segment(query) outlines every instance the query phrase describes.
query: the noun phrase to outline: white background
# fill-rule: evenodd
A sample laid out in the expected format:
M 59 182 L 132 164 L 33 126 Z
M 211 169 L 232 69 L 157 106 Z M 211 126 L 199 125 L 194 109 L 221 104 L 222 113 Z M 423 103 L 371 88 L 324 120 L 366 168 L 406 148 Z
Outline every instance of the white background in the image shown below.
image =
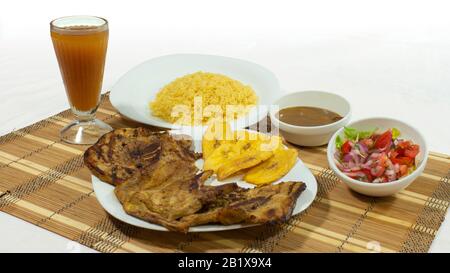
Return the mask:
M 201 53 L 222 55 L 250 60 L 267 67 L 279 77 L 283 90 L 294 91 L 313 89 L 334 92 L 345 96 L 352 103 L 355 119 L 373 116 L 386 116 L 398 118 L 414 124 L 426 136 L 431 150 L 450 154 L 450 15 L 450 2 L 442 1 L 265 1 L 235 0 L 213 1 L 185 0 L 173 1 L 50 1 L 46 0 L 32 1 L 15 0 L 0 4 L 0 134 L 28 125 L 60 111 L 68 107 L 49 35 L 49 20 L 65 15 L 86 14 L 106 17 L 111 25 L 107 64 L 104 81 L 104 90 L 110 88 L 120 76 L 135 65 L 149 58 L 172 53 Z M 73 251 L 73 246 L 64 239 L 4 214 L 0 214 L 0 251 Z M 446 222 L 431 250 L 450 252 L 450 227 Z M 84 247 L 74 251 L 86 251 Z

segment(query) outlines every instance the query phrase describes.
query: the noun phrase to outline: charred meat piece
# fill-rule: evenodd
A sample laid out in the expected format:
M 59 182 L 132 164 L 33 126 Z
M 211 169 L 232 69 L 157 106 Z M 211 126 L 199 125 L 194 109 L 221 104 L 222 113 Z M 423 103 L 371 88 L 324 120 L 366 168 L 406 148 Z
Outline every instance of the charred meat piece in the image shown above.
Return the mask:
M 251 189 L 238 188 L 229 192 L 225 192 L 217 197 L 215 201 L 205 205 L 201 212 L 184 217 L 180 221 L 186 223 L 190 226 L 194 226 L 209 223 L 220 223 L 226 225 L 241 223 L 250 223 L 254 224 L 284 222 L 287 221 L 291 216 L 297 200 L 302 191 L 306 190 L 306 185 L 302 182 L 284 182 L 274 185 L 268 185 Z
M 177 221 L 179 218 L 196 213 L 202 208 L 205 198 L 214 198 L 213 193 L 208 194 L 204 194 L 202 190 L 204 181 L 213 173 L 205 172 L 189 177 L 185 175 L 179 176 L 174 175 L 163 183 L 156 185 L 147 178 L 141 178 L 136 184 L 136 180 L 129 180 L 120 185 L 115 188 L 116 195 L 122 204 L 125 211 L 129 214 L 149 222 L 162 225 L 170 230 L 187 232 L 189 227 L 188 223 Z M 146 184 L 150 182 L 151 186 Z
M 226 225 L 245 223 L 256 224 L 285 222 L 290 218 L 298 197 L 305 188 L 305 184 L 301 182 L 283 182 L 276 185 L 268 185 L 257 188 L 249 189 L 240 188 L 234 183 L 226 184 L 219 186 L 208 186 L 202 185 L 205 178 L 209 176 L 202 173 L 189 183 L 172 183 L 166 186 L 162 186 L 149 190 L 135 192 L 131 198 L 123 203 L 124 210 L 129 214 L 147 221 L 165 226 L 169 230 L 186 233 L 190 227 L 212 223 L 218 223 Z M 126 183 L 116 187 L 116 195 L 120 190 Z
M 278 184 L 259 187 L 243 191 L 241 199 L 231 202 L 227 205 L 219 212 L 218 219 L 219 222 L 226 225 L 244 222 L 254 224 L 267 223 L 284 222 L 288 220 L 291 216 L 297 200 L 300 194 L 306 189 L 306 185 L 301 182 L 283 182 Z
M 182 160 L 186 168 L 195 173 L 197 170 L 194 165 L 196 156 L 194 152 L 189 149 L 193 142 L 189 139 L 183 138 L 175 139 L 166 132 L 154 132 L 145 128 L 124 128 L 117 129 L 102 136 L 97 143 L 90 147 L 84 154 L 84 160 L 85 164 L 91 171 L 96 176 L 103 181 L 114 185 L 118 185 L 127 180 L 138 177 L 152 175 L 157 172 L 156 177 L 163 176 L 168 176 L 174 171 L 166 166 L 176 161 L 180 164 Z

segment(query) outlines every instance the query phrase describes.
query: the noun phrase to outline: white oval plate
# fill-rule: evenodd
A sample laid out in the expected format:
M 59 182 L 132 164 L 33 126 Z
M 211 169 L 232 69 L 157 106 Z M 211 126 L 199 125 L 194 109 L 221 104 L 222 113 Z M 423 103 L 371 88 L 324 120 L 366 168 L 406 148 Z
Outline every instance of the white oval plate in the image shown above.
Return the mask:
M 112 87 L 110 94 L 110 100 L 113 106 L 123 115 L 131 119 L 146 124 L 166 128 L 182 130 L 192 135 L 194 130 L 199 135 L 205 130 L 205 126 L 180 126 L 172 124 L 152 115 L 148 105 L 150 101 L 154 100 L 158 91 L 164 86 L 179 77 L 199 71 L 217 73 L 223 74 L 239 81 L 246 85 L 250 85 L 253 88 L 259 99 L 258 107 L 254 107 L 247 115 L 236 120 L 232 125 L 232 129 L 238 129 L 247 127 L 256 123 L 267 115 L 270 104 L 280 95 L 280 90 L 279 83 L 276 77 L 273 73 L 261 66 L 247 61 L 231 58 L 219 56 L 191 54 L 177 54 L 164 56 L 149 60 L 135 67 L 122 76 L 116 84 Z
M 99 202 L 108 213 L 114 217 L 122 221 L 135 226 L 148 229 L 162 231 L 168 231 L 165 227 L 155 224 L 147 222 L 133 216 L 127 214 L 118 200 L 115 195 L 113 186 L 100 180 L 96 177 L 92 176 L 93 189 Z M 315 177 L 307 167 L 303 163 L 299 158 L 294 166 L 289 173 L 275 183 L 283 181 L 301 181 L 306 184 L 306 188 L 298 198 L 292 215 L 295 215 L 308 208 L 313 201 L 317 193 L 317 183 Z M 214 224 L 191 227 L 188 232 L 204 232 L 230 230 L 253 226 L 255 225 L 246 224 L 222 225 Z M 241 187 L 248 188 L 252 188 L 255 186 L 242 180 L 242 176 L 235 176 L 223 181 L 218 181 L 214 176 L 205 183 L 212 186 L 235 182 Z M 201 140 L 194 140 L 195 152 L 201 152 Z M 198 168 L 202 169 L 203 164 L 203 160 L 198 160 L 196 164 Z

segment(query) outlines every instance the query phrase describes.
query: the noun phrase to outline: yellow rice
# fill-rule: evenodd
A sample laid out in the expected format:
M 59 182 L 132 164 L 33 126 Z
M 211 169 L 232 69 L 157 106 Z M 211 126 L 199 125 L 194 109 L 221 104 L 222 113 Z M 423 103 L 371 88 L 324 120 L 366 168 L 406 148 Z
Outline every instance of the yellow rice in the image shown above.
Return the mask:
M 212 118 L 201 114 L 207 112 L 212 108 L 207 105 L 217 105 L 215 109 L 221 110 L 218 114 L 214 112 L 212 116 L 218 118 L 236 118 L 246 114 L 252 106 L 257 104 L 258 98 L 251 87 L 229 77 L 219 74 L 203 72 L 199 71 L 176 79 L 162 88 L 158 93 L 154 101 L 150 102 L 149 106 L 153 115 L 171 123 L 176 123 L 186 125 L 206 123 Z M 183 119 L 173 116 L 172 109 L 179 113 L 180 106 L 184 109 L 188 109 L 188 115 L 185 114 Z M 231 116 L 229 110 L 227 115 L 227 105 L 235 105 L 240 106 Z M 199 110 L 200 103 L 199 98 L 201 98 L 201 110 Z M 196 102 L 194 107 L 194 97 Z M 194 114 L 195 111 L 200 114 Z

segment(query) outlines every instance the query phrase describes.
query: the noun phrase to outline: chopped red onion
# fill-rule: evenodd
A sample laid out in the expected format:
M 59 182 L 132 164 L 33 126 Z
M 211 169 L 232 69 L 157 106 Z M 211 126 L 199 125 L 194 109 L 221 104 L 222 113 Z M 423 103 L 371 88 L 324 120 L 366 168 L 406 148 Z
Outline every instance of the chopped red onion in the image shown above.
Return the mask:
M 362 153 L 366 155 L 368 154 L 368 148 L 364 143 L 360 142 L 359 143 L 359 148 Z
M 344 162 L 348 162 L 351 161 L 352 157 L 353 159 L 352 154 L 348 153 L 349 154 L 344 155 L 343 160 Z

